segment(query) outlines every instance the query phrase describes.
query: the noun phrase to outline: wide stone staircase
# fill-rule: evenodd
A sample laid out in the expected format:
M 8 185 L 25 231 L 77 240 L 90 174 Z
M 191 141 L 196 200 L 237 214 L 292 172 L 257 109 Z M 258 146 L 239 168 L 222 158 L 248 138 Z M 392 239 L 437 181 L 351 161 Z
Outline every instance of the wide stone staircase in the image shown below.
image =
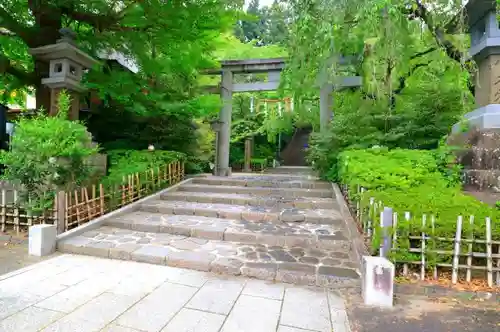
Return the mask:
M 330 183 L 317 181 L 307 167 L 282 167 L 272 170 L 277 174 L 245 175 L 235 175 L 231 177 L 216 177 L 212 176 L 194 177 L 174 190 L 168 192 L 155 199 L 147 199 L 137 210 L 107 219 L 100 227 L 58 242 L 58 249 L 63 252 L 137 261 L 233 275 L 242 275 L 261 279 L 321 286 L 345 286 L 357 283 L 359 276 L 359 263 L 354 252 L 351 239 Z

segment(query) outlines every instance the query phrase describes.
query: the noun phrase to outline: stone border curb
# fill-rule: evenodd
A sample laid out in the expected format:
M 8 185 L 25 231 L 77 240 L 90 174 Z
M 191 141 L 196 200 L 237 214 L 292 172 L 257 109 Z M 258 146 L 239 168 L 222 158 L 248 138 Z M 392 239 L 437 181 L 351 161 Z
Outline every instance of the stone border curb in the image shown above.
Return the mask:
M 394 290 L 395 294 L 412 295 L 417 295 L 436 296 L 440 297 L 449 296 L 459 299 L 472 300 L 481 300 L 494 303 L 500 303 L 500 293 L 479 291 L 478 292 L 452 289 L 448 287 L 436 285 L 414 284 L 394 284 Z
M 340 189 L 336 183 L 331 183 L 334 194 L 342 216 L 347 228 L 349 237 L 352 239 L 353 250 L 361 267 L 362 256 L 370 255 L 368 250 L 365 244 L 362 236 L 359 232 L 356 222 L 352 216 L 348 206 L 342 194 Z
M 156 200 L 160 199 L 161 195 L 171 191 L 176 191 L 180 186 L 191 182 L 193 178 L 189 178 L 182 181 L 172 186 L 162 190 L 156 193 L 129 204 L 121 208 L 103 215 L 89 222 L 71 230 L 58 235 L 56 241 L 58 242 L 73 236 L 79 235 L 83 233 L 103 226 L 108 219 L 116 217 L 120 215 L 138 210 L 141 205 L 147 202 Z

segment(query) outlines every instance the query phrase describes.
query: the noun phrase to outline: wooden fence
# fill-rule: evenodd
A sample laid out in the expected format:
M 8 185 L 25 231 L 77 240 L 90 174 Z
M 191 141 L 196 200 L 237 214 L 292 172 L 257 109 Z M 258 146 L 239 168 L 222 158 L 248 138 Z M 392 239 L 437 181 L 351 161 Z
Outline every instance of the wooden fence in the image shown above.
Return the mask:
M 456 220 L 441 220 L 433 215 L 424 215 L 413 216 L 408 212 L 398 213 L 373 198 L 362 197 L 364 189 L 360 187 L 354 195 L 349 195 L 347 187 L 343 186 L 342 190 L 358 222 L 358 227 L 363 234 L 374 255 L 380 255 L 385 246 L 389 247 L 387 257 L 392 260 L 403 275 L 408 275 L 410 271 L 417 271 L 422 281 L 427 277 L 437 279 L 441 272 L 451 272 L 451 283 L 456 284 L 460 278 L 468 282 L 475 278 L 485 279 L 489 287 L 500 286 L 500 239 L 493 232 L 495 223 L 489 218 L 481 220 L 469 215 L 465 216 L 457 215 Z M 451 230 L 442 226 L 453 224 Z
M 107 213 L 138 200 L 160 190 L 175 184 L 183 180 L 185 175 L 184 162 L 174 162 L 169 164 L 151 169 L 145 172 L 130 174 L 117 181 L 110 181 L 83 187 L 73 191 L 60 191 L 52 199 L 54 200 L 53 209 L 49 209 L 40 215 L 35 217 L 30 214 L 29 210 L 19 204 L 18 192 L 15 188 L 1 189 L 0 226 L 2 232 L 11 229 L 18 233 L 32 225 L 41 223 L 56 224 L 59 233 L 66 231 L 79 226 Z

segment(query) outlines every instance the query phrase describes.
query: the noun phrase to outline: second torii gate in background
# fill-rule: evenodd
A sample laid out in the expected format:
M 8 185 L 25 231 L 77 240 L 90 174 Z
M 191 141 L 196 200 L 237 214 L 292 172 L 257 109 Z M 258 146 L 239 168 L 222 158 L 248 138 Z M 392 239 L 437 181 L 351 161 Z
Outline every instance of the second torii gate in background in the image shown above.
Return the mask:
M 229 164 L 230 141 L 231 129 L 232 94 L 236 92 L 268 91 L 277 90 L 280 84 L 280 78 L 281 72 L 285 67 L 285 58 L 273 58 L 271 59 L 261 59 L 233 60 L 221 61 L 221 69 L 206 70 L 205 74 L 210 75 L 221 75 L 221 83 L 219 86 L 207 87 L 208 91 L 215 92 L 220 91 L 221 98 L 223 104 L 219 114 L 219 120 L 215 128 L 217 132 L 216 155 L 216 162 L 214 174 L 220 176 L 228 176 L 232 173 Z M 336 88 L 335 84 L 327 83 L 320 86 L 320 116 L 322 128 L 331 120 L 333 115 L 332 106 L 332 91 Z M 233 78 L 235 74 L 262 74 L 267 72 L 267 81 L 254 82 L 250 83 L 235 83 Z M 338 86 L 341 87 L 353 87 L 361 85 L 361 77 L 345 77 Z M 341 57 L 339 64 L 345 64 L 350 61 Z

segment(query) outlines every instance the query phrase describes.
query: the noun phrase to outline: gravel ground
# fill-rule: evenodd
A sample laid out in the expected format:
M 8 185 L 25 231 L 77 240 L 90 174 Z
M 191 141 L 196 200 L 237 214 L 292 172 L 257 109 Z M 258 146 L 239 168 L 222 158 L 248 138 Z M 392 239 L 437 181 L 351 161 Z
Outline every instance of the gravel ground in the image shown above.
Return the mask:
M 40 257 L 30 256 L 28 253 L 28 240 L 26 235 L 12 236 L 4 234 L 0 234 L 0 275 L 16 270 L 52 257 L 57 254 L 46 257 Z
M 396 296 L 395 305 L 392 309 L 381 309 L 363 306 L 362 300 L 358 294 L 343 294 L 347 302 L 347 307 L 352 328 L 352 332 L 387 332 L 391 331 L 406 332 L 449 332 L 466 331 L 483 332 L 500 331 L 500 303 L 462 300 L 453 298 L 441 297 L 437 298 L 412 295 Z

